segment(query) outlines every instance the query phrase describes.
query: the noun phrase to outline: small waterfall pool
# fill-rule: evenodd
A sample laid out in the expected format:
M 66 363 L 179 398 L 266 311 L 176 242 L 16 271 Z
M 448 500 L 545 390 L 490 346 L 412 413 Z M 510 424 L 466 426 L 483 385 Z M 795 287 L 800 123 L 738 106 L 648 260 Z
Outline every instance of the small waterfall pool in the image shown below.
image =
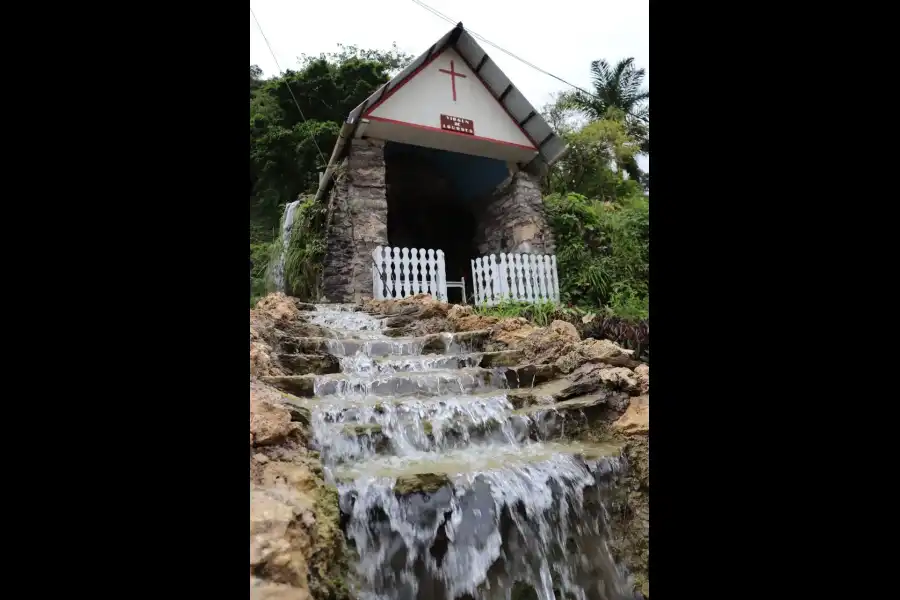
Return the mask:
M 358 597 L 367 600 L 452 600 L 456 598 L 495 600 L 623 600 L 633 598 L 627 575 L 616 568 L 606 544 L 606 499 L 616 473 L 622 468 L 618 447 L 549 439 L 535 423 L 537 411 L 517 412 L 507 398 L 503 373 L 478 367 L 481 354 L 465 349 L 444 354 L 422 354 L 424 344 L 414 339 L 392 339 L 382 334 L 380 320 L 346 305 L 319 305 L 309 319 L 333 332 L 327 348 L 340 359 L 341 373 L 316 378 L 314 397 L 306 402 L 311 411 L 314 444 L 320 452 L 328 479 L 337 486 L 348 544 L 357 552 Z

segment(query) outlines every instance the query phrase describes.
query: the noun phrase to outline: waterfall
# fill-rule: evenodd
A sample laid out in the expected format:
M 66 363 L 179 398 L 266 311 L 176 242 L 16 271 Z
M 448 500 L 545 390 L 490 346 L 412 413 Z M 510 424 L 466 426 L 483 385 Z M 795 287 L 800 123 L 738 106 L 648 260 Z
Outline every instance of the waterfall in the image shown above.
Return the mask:
M 285 292 L 285 273 L 284 273 L 286 253 L 290 243 L 290 238 L 293 224 L 294 214 L 301 201 L 297 200 L 286 205 L 283 218 L 282 227 L 282 247 L 274 271 L 274 280 L 277 292 Z
M 519 600 L 632 600 L 630 578 L 613 560 L 607 544 L 608 515 L 606 507 L 624 466 L 619 447 L 612 444 L 592 444 L 563 439 L 538 412 L 516 411 L 507 396 L 506 379 L 499 370 L 479 367 L 483 353 L 462 346 L 448 333 L 443 353 L 426 354 L 423 338 L 389 338 L 381 332 L 381 321 L 348 305 L 320 305 L 306 314 L 309 321 L 331 330 L 325 345 L 340 361 L 341 373 L 315 376 L 314 398 L 309 399 L 313 445 L 320 451 L 326 478 L 338 488 L 345 533 L 358 558 L 356 569 L 359 587 L 353 596 L 363 600 Z

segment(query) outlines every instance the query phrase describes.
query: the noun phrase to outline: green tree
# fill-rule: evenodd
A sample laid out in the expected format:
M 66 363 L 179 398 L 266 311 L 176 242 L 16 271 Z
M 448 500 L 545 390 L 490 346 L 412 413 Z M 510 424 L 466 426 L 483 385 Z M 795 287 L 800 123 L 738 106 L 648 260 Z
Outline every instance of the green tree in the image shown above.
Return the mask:
M 563 94 L 562 103 L 580 111 L 591 120 L 610 119 L 614 114 L 619 115 L 625 124 L 627 133 L 638 143 L 642 152 L 649 153 L 649 90 L 643 87 L 646 71 L 642 68 L 635 68 L 633 58 L 626 58 L 612 66 L 604 59 L 593 61 L 590 68 L 592 76 L 593 91 L 590 95 L 580 91 Z M 633 159 L 622 165 L 633 179 L 639 180 L 642 174 Z
M 361 49 L 355 46 L 339 46 L 337 52 L 311 57 L 301 57 L 299 70 L 289 70 L 279 77 L 263 79 L 261 70 L 255 65 L 250 66 L 250 204 L 251 236 L 256 236 L 255 241 L 271 241 L 276 233 L 283 206 L 302 194 L 314 191 L 318 184 L 318 174 L 324 170 L 341 126 L 348 113 L 388 80 L 391 74 L 406 66 L 414 58 L 395 47 L 386 51 Z

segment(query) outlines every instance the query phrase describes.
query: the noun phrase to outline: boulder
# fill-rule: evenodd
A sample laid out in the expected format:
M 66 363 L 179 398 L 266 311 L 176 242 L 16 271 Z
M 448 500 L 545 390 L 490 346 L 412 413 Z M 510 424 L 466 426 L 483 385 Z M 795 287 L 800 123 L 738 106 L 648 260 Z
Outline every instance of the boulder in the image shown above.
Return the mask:
M 277 322 L 299 321 L 301 317 L 300 312 L 292 299 L 288 298 L 285 294 L 278 292 L 266 296 L 260 299 L 257 303 L 255 309 L 268 316 Z
M 257 381 L 251 380 L 250 385 L 250 406 L 249 423 L 251 438 L 251 444 L 255 446 L 274 445 L 285 441 L 300 429 L 300 425 L 292 421 L 291 412 L 276 404 L 280 398 L 279 393 Z
M 567 384 L 560 396 L 566 398 L 590 393 L 602 387 L 612 390 L 619 390 L 631 393 L 639 392 L 638 384 L 631 370 L 623 367 L 609 367 L 601 363 L 586 363 L 574 371 L 565 380 Z
M 587 362 L 602 362 L 611 366 L 634 368 L 641 364 L 632 357 L 634 351 L 624 349 L 609 340 L 586 339 L 574 344 L 570 351 L 559 357 L 556 362 L 562 373 L 570 373 Z
M 645 435 L 649 433 L 649 394 L 630 398 L 629 406 L 619 419 L 614 422 L 612 426 L 614 430 L 626 436 L 635 435 Z
M 538 328 L 534 330 L 518 343 L 517 347 L 522 350 L 526 359 L 535 363 L 553 363 L 561 356 L 571 351 L 580 340 L 579 334 L 572 324 L 562 321 L 556 320 L 548 327 Z
M 492 339 L 511 348 L 515 348 L 533 332 L 539 329 L 522 317 L 500 319 L 496 324 L 492 326 Z
M 499 322 L 498 317 L 479 315 L 475 313 L 474 307 L 467 305 L 454 305 L 450 309 L 447 315 L 447 321 L 452 331 L 461 332 L 487 329 Z
M 649 376 L 649 366 L 645 364 L 640 364 L 633 370 L 637 379 L 642 394 L 648 394 L 650 381 Z

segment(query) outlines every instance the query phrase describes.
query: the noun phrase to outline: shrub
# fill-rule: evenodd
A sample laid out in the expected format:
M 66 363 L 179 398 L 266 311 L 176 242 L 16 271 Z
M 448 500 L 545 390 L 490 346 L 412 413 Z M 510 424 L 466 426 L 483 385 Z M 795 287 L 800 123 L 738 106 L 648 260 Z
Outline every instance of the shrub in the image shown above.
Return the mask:
M 562 302 L 586 309 L 605 307 L 606 312 L 632 319 L 642 319 L 649 316 L 649 199 L 639 193 L 616 202 L 603 202 L 589 199 L 579 194 L 550 194 L 544 200 L 548 218 L 554 233 Z

